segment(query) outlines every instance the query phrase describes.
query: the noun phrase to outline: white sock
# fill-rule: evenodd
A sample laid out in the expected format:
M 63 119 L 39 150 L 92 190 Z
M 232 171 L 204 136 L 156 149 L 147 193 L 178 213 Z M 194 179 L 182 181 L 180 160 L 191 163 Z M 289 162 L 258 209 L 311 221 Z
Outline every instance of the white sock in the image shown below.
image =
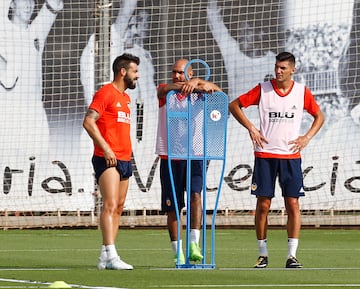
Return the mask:
M 100 259 L 103 260 L 107 260 L 107 257 L 106 246 L 104 245 L 101 246 L 101 250 Z
M 110 245 L 106 245 L 107 258 L 109 259 L 116 258 L 118 256 L 117 251 L 114 244 Z
M 267 239 L 263 239 L 265 240 L 257 240 L 258 246 L 259 256 L 268 256 L 267 243 Z
M 177 254 L 178 248 L 178 241 L 171 241 L 171 246 L 174 253 L 175 254 Z M 180 240 L 180 249 L 179 247 L 180 253 L 183 253 L 182 246 L 182 240 Z
M 190 232 L 190 243 L 195 242 L 197 244 L 199 244 L 200 236 L 200 230 L 198 229 L 191 229 Z
M 296 254 L 298 246 L 299 239 L 293 238 L 288 238 L 288 254 L 287 258 L 290 258 L 288 257 L 292 256 L 296 258 Z

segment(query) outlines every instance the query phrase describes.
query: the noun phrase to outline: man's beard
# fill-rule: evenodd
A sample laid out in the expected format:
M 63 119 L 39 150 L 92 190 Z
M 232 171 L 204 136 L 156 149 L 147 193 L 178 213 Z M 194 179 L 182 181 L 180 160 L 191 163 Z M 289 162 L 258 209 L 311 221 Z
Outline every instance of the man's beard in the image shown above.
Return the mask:
M 124 78 L 124 80 L 126 84 L 127 88 L 131 89 L 135 89 L 136 87 L 136 81 L 129 78 L 127 74 Z

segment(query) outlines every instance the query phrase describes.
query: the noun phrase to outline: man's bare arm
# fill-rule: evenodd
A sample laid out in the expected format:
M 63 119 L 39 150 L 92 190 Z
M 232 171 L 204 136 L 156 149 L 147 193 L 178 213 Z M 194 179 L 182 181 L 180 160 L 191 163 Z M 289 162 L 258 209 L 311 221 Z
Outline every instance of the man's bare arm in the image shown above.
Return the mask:
M 182 93 L 186 95 L 191 93 L 195 91 L 199 92 L 203 92 L 212 93 L 216 91 L 222 91 L 220 87 L 213 83 L 208 81 L 203 80 L 199 78 L 193 78 L 188 81 L 184 82 L 180 82 L 171 84 L 168 84 L 159 88 L 158 91 L 158 98 L 164 98 L 169 91 L 174 90 L 180 90 L 181 92 Z
M 96 123 L 96 122 L 99 118 L 99 113 L 93 109 L 89 109 L 87 112 L 83 122 L 83 126 L 84 128 L 95 143 L 102 149 L 104 154 L 104 158 L 106 159 L 108 166 L 115 166 L 117 162 L 116 157 L 114 153 L 111 148 L 105 140 L 103 136 L 101 134 Z
M 183 84 L 182 82 L 180 83 L 167 84 L 164 86 L 160 86 L 162 87 L 158 88 L 157 95 L 159 99 L 161 98 L 165 98 L 166 95 L 169 91 L 174 90 L 180 90 Z
M 262 135 L 261 136 L 260 132 L 254 125 L 246 116 L 242 109 L 241 103 L 240 102 L 238 98 L 236 98 L 231 102 L 229 106 L 229 110 L 238 122 L 248 130 L 250 137 L 255 147 L 256 146 L 263 147 L 263 142 L 268 143 L 267 139 Z

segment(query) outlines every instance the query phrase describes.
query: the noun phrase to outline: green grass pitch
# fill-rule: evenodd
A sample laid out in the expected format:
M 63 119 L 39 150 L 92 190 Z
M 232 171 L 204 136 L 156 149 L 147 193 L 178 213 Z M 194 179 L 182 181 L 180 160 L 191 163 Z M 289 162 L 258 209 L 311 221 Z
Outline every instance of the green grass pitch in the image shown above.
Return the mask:
M 193 270 L 175 269 L 173 258 L 166 229 L 124 229 L 120 228 L 116 245 L 119 253 L 124 260 L 134 266 L 133 271 L 100 271 L 95 268 L 100 251 L 101 233 L 98 229 L 62 229 L 14 230 L 0 231 L 0 288 L 46 288 L 54 281 L 63 281 L 75 288 L 121 288 L 140 289 L 163 288 L 251 288 L 255 289 L 266 288 L 360 288 L 360 230 L 340 229 L 302 229 L 297 258 L 305 265 L 303 269 L 284 269 L 287 250 L 287 242 L 285 229 L 270 229 L 268 236 L 269 260 L 269 267 L 265 269 L 253 269 L 252 267 L 257 257 L 256 239 L 254 229 L 216 229 L 216 269 L 197 269 Z

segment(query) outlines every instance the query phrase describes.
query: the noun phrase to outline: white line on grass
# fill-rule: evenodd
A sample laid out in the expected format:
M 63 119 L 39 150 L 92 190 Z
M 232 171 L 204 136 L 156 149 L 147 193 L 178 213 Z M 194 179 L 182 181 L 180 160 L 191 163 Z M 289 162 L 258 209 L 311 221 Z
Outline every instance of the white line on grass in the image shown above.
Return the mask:
M 244 271 L 268 271 L 266 270 L 275 271 L 285 271 L 292 270 L 296 271 L 307 270 L 360 270 L 360 267 L 332 267 L 330 268 L 265 268 L 261 269 L 257 268 L 219 268 L 219 270 L 228 271 L 226 270 L 233 271 L 239 271 L 237 270 Z
M 273 288 L 286 287 L 305 288 L 310 287 L 319 287 L 323 288 L 328 287 L 337 287 L 341 288 L 346 287 L 359 287 L 360 289 L 360 284 L 235 284 L 229 285 L 223 284 L 211 285 L 207 285 L 201 284 L 203 285 L 165 285 L 151 286 L 149 287 L 156 288 L 239 288 L 243 287 L 247 288 L 252 287 L 260 287 L 258 288 L 267 287 Z
M 46 287 L 43 287 L 44 288 L 49 288 L 47 287 L 53 283 L 51 282 L 34 281 L 30 280 L 22 280 L 12 279 L 0 278 L 0 282 L 19 283 L 23 284 L 42 285 Z M 95 289 L 127 289 L 129 288 L 110 287 L 103 287 L 89 286 L 74 284 L 67 284 L 73 288 Z M 1 288 L 14 288 L 12 287 L 0 287 Z M 42 288 L 42 287 L 35 287 L 38 288 Z
M 293 271 L 310 270 L 360 270 L 360 267 L 347 267 L 327 268 L 293 268 L 295 269 L 288 268 L 284 268 L 281 267 L 277 268 L 265 268 L 261 269 L 257 268 L 217 268 L 215 269 L 217 270 L 224 271 L 290 271 L 295 270 Z M 155 270 L 163 271 L 170 270 L 168 271 L 177 270 L 215 270 L 212 268 L 206 269 L 208 268 L 183 268 L 167 267 L 159 268 L 154 267 L 149 269 L 152 270 L 157 271 Z
M 52 268 L 0 268 L 0 271 L 57 271 L 70 270 L 68 269 Z
M 62 248 L 53 248 L 51 249 L 8 249 L 10 250 L 4 249 L 0 249 L 0 253 L 15 252 L 65 252 L 63 251 L 70 252 L 74 252 L 72 251 L 79 252 L 88 252 L 99 251 L 98 247 L 93 249 L 75 248 L 66 249 Z M 164 248 L 126 248 L 127 251 L 153 251 L 157 252 L 160 251 L 164 251 Z M 170 252 L 171 248 L 166 249 Z

